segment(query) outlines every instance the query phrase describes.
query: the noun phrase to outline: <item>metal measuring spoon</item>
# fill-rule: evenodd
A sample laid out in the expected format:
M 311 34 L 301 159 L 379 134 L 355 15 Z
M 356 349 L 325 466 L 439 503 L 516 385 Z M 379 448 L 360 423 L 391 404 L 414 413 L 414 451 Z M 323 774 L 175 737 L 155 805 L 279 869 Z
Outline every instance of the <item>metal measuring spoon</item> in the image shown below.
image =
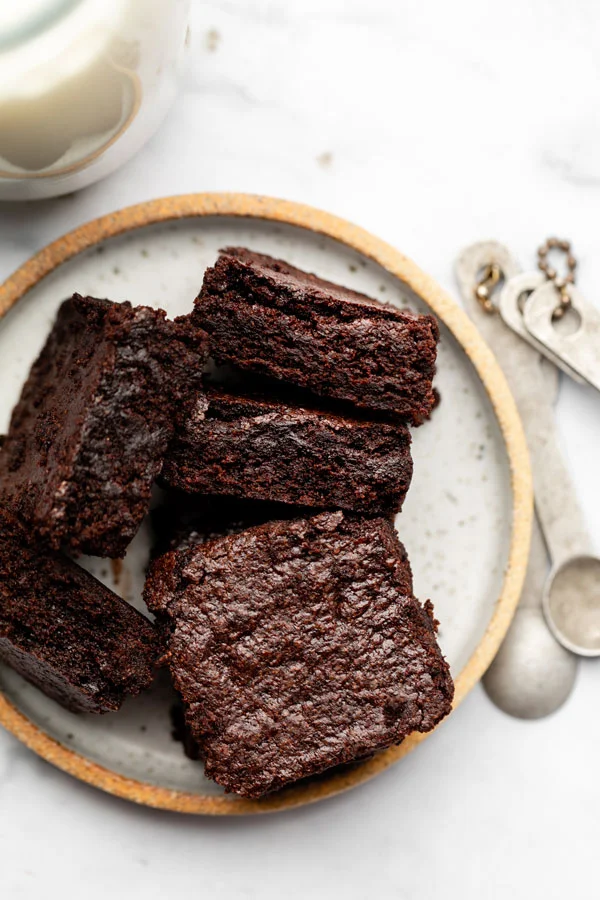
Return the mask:
M 511 626 L 499 651 L 483 679 L 487 693 L 496 705 L 509 714 L 523 718 L 537 718 L 550 714 L 562 705 L 571 692 L 577 672 L 577 659 L 558 643 L 548 629 L 542 611 L 542 598 L 548 570 L 548 559 L 543 535 L 536 515 L 533 522 L 531 551 L 523 592 Z M 528 397 L 531 393 L 537 402 L 546 406 L 550 417 L 558 389 L 558 372 L 540 354 L 511 331 L 497 315 L 484 315 L 474 293 L 479 271 L 494 261 L 507 279 L 512 279 L 520 270 L 507 248 L 495 242 L 485 242 L 468 247 L 457 261 L 457 277 L 467 311 L 476 322 L 483 335 L 493 348 L 503 368 L 523 417 L 530 404 Z
M 521 599 L 506 638 L 484 677 L 484 686 L 492 701 L 504 711 L 519 718 L 541 718 L 557 710 L 568 698 L 573 688 L 578 668 L 576 657 L 557 642 L 544 618 L 541 602 L 548 582 L 548 554 L 537 512 L 533 522 L 528 570 Z M 541 358 L 540 368 L 548 402 L 554 404 L 558 391 L 558 373 L 555 367 Z
M 555 317 L 557 309 L 557 291 L 553 282 L 547 281 L 536 289 L 523 311 L 523 324 L 532 338 L 542 344 L 545 352 L 560 358 L 568 373 L 578 381 L 587 383 L 600 391 L 600 311 L 572 285 L 569 290 L 569 296 L 575 316 L 576 323 L 573 330 L 564 331 Z
M 557 640 L 567 649 L 581 656 L 592 657 L 600 656 L 600 558 L 588 553 L 584 555 L 570 556 L 559 565 L 554 567 L 543 596 L 543 607 L 545 616 L 549 626 Z
M 503 320 L 513 331 L 556 366 L 561 369 L 574 380 L 581 384 L 586 384 L 585 380 L 560 357 L 556 355 L 546 346 L 540 343 L 527 329 L 524 319 L 524 306 L 521 302 L 521 298 L 524 294 L 530 296 L 548 284 L 546 277 L 540 272 L 530 272 L 510 277 L 511 285 L 510 290 L 501 291 L 498 300 L 498 309 Z M 556 390 L 558 386 L 558 379 L 556 379 Z M 555 288 L 551 285 L 552 289 L 555 293 Z
M 550 404 L 531 386 L 520 399 L 519 403 L 532 459 L 537 513 L 552 562 L 552 570 L 545 584 L 542 600 L 543 612 L 553 635 L 567 649 L 580 655 L 589 656 L 600 655 L 600 558 L 594 555 L 582 515 L 569 474 L 558 447 L 558 437 L 552 412 L 553 398 Z M 527 276 L 516 276 L 503 288 L 500 303 L 505 312 L 518 309 L 519 294 L 528 288 Z M 537 275 L 532 274 L 531 288 L 535 294 L 544 289 L 536 286 Z M 522 305 L 527 319 L 528 300 Z M 544 390 L 544 384 L 538 386 L 538 390 Z
M 580 656 L 600 656 L 600 558 L 593 551 L 582 514 L 557 445 L 557 437 L 553 419 L 536 410 L 528 429 L 528 441 L 533 461 L 537 510 L 553 565 L 543 593 L 543 611 L 551 631 L 564 647 Z

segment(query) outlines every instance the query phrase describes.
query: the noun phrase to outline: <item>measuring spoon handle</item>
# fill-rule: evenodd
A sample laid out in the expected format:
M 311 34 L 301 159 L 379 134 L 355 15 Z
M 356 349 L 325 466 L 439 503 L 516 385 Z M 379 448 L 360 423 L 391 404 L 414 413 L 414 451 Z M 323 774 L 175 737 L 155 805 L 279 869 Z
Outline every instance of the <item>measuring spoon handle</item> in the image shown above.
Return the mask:
M 559 448 L 553 409 L 558 387 L 558 375 L 555 368 L 545 362 L 541 366 L 539 353 L 510 330 L 498 315 L 488 315 L 482 312 L 474 293 L 477 272 L 489 262 L 496 261 L 508 281 L 504 290 L 510 290 L 510 280 L 519 273 L 518 264 L 504 245 L 491 241 L 472 245 L 463 252 L 457 262 L 457 277 L 466 309 L 492 346 L 503 368 L 516 399 L 526 435 L 532 462 L 536 511 L 553 564 L 557 566 L 572 555 L 584 555 L 591 551 L 590 541 L 570 477 Z
M 586 555 L 592 553 L 592 545 L 570 476 L 559 447 L 559 440 L 553 416 L 543 402 L 538 406 L 531 402 L 528 410 L 523 410 L 523 419 L 532 462 L 536 509 L 554 568 L 558 567 L 571 557 Z

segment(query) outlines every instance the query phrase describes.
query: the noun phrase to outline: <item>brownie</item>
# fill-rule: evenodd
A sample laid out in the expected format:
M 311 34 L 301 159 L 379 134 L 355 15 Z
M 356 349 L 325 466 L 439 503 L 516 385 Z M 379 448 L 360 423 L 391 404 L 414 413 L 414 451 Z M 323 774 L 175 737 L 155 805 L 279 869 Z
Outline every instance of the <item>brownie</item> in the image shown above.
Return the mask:
M 311 518 L 267 523 L 230 536 L 167 553 L 152 564 L 144 596 L 149 607 L 168 619 L 170 627 L 166 659 L 186 709 L 186 723 L 204 758 L 206 774 L 229 791 L 254 798 L 337 765 L 347 763 L 400 742 L 410 731 L 430 731 L 450 710 L 454 690 L 449 670 L 436 642 L 436 625 L 429 602 L 423 606 L 413 597 L 410 567 L 389 520 L 354 517 L 338 511 L 321 513 Z
M 218 363 L 227 363 L 306 388 L 319 395 L 350 402 L 359 407 L 405 419 L 416 425 L 427 419 L 434 405 L 433 383 L 439 330 L 434 316 L 418 314 L 376 301 L 364 295 L 316 277 L 279 260 L 241 248 L 229 248 L 222 251 L 215 265 L 206 271 L 202 288 L 191 316 L 194 325 L 208 332 L 211 354 Z
M 184 753 L 190 760 L 195 761 L 202 759 L 202 755 L 198 744 L 192 736 L 185 719 L 185 710 L 183 705 L 179 700 L 170 707 L 171 733 L 173 740 L 181 744 Z
M 183 416 L 201 389 L 202 368 L 206 357 L 206 340 L 200 331 L 191 336 L 183 325 L 167 321 L 163 311 L 76 295 L 63 303 L 45 346 L 32 368 L 11 420 L 9 432 L 0 454 L 0 495 L 52 548 L 107 557 L 123 557 L 149 505 L 151 487 L 162 466 L 164 452 L 173 433 L 176 416 Z
M 275 501 L 321 508 L 339 508 L 373 515 L 394 513 L 400 510 L 412 477 L 409 430 L 403 423 L 375 422 L 333 414 L 319 410 L 286 405 L 278 400 L 237 395 L 213 388 L 199 402 L 196 409 L 182 428 L 178 430 L 168 450 L 161 478 L 166 485 L 192 493 L 219 494 Z
M 73 712 L 103 713 L 119 709 L 126 696 L 137 694 L 149 686 L 153 678 L 155 662 L 161 650 L 156 629 L 143 615 L 104 586 L 86 571 L 61 553 L 41 548 L 38 542 L 32 542 L 29 533 L 10 512 L 0 507 L 0 659 L 54 700 Z
M 151 520 L 155 538 L 152 553 L 153 558 L 175 549 L 183 549 L 191 545 L 203 543 L 215 538 L 238 533 L 250 527 L 270 521 L 286 520 L 316 513 L 313 509 L 295 507 L 280 503 L 222 496 L 194 495 L 175 490 L 167 492 L 162 502 L 151 511 Z

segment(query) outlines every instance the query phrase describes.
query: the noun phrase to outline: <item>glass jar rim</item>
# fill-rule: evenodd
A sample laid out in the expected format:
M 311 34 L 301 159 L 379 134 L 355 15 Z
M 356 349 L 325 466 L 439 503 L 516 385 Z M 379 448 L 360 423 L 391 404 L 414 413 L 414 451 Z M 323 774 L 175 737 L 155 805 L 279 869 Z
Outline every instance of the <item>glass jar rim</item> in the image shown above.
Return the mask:
M 48 28 L 53 26 L 76 7 L 81 4 L 82 0 L 40 0 L 32 8 L 24 10 L 20 16 L 16 18 L 11 27 L 10 22 L 3 25 L 0 14 L 0 53 L 10 50 L 36 37 Z

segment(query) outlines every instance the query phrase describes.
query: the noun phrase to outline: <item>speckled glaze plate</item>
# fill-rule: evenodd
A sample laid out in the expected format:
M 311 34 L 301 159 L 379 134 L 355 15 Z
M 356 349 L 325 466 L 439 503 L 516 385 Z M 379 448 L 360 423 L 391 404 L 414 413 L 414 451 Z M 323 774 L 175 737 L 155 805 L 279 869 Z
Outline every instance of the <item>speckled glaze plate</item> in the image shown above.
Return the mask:
M 73 292 L 160 306 L 173 316 L 190 310 L 205 268 L 213 262 L 220 246 L 245 245 L 283 258 L 303 268 L 394 304 L 433 312 L 443 325 L 436 384 L 443 400 L 429 423 L 414 432 L 415 476 L 397 527 L 412 560 L 417 597 L 432 598 L 441 625 L 439 637 L 455 678 L 457 705 L 486 670 L 507 630 L 521 590 L 527 560 L 532 508 L 531 480 L 525 441 L 513 400 L 495 360 L 467 316 L 435 283 L 399 252 L 359 228 L 327 214 L 297 204 L 246 195 L 199 194 L 145 203 L 89 223 L 50 245 L 19 269 L 0 289 L 0 432 L 4 430 L 29 368 L 41 348 L 60 302 Z M 419 734 L 351 769 L 302 783 L 257 802 L 229 795 L 203 777 L 202 766 L 187 759 L 171 735 L 170 709 L 175 695 L 163 674 L 150 692 L 127 702 L 119 713 L 102 716 L 71 715 L 7 668 L 0 667 L 0 722 L 39 755 L 78 778 L 121 797 L 152 806 L 191 813 L 230 814 L 269 812 L 316 801 L 366 781 L 415 748 L 424 736 Z M 88 569 L 127 600 L 142 609 L 141 592 L 149 546 L 149 531 L 143 526 L 122 565 L 91 558 L 83 561 Z

